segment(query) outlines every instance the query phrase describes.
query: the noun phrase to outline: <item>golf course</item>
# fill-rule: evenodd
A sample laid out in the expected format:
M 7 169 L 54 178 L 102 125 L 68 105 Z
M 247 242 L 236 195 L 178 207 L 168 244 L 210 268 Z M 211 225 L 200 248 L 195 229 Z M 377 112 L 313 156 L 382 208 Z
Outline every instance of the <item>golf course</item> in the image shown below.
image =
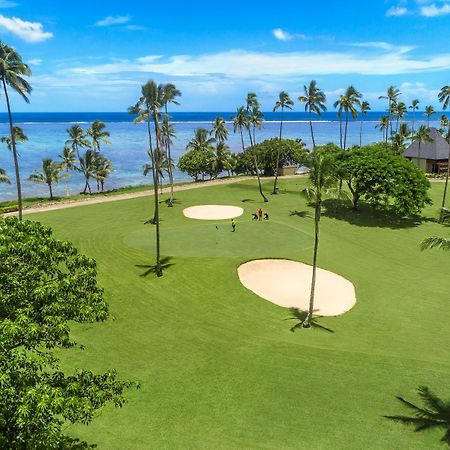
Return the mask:
M 106 406 L 90 425 L 67 425 L 65 433 L 98 445 L 102 449 L 253 449 L 334 448 L 425 449 L 439 448 L 440 430 L 418 433 L 383 417 L 405 412 L 395 396 L 415 400 L 418 386 L 427 386 L 435 392 L 446 395 L 450 373 L 448 346 L 450 341 L 448 284 L 450 264 L 449 254 L 438 250 L 420 251 L 420 243 L 429 236 L 447 235 L 447 228 L 430 219 L 437 218 L 444 183 L 434 181 L 430 190 L 433 206 L 427 206 L 419 219 L 403 219 L 361 203 L 359 212 L 330 200 L 324 201 L 321 222 L 318 267 L 336 274 L 353 283 L 357 303 L 342 315 L 315 318 L 311 328 L 298 327 L 300 314 L 259 297 L 239 281 L 238 267 L 254 259 L 286 259 L 311 264 L 314 239 L 314 209 L 300 193 L 309 181 L 300 177 L 279 179 L 279 194 L 269 196 L 269 203 L 262 202 L 255 179 L 176 192 L 173 208 L 165 207 L 166 193 L 160 199 L 161 254 L 164 276 L 158 277 L 154 274 L 155 226 L 147 223 L 153 213 L 153 196 L 27 214 L 25 218 L 50 226 L 56 238 L 71 241 L 80 252 L 97 260 L 98 280 L 110 309 L 110 317 L 106 322 L 87 324 L 71 323 L 72 336 L 86 348 L 57 350 L 65 370 L 84 368 L 97 372 L 116 368 L 118 379 L 139 382 L 140 388 L 126 390 L 127 403 L 121 408 Z M 229 205 L 245 209 L 243 215 L 235 218 L 236 232 L 232 232 L 230 220 L 198 220 L 183 216 L 183 209 L 198 205 Z M 260 208 L 269 213 L 270 220 L 254 221 L 251 216 Z M 274 182 L 265 178 L 261 186 L 268 194 Z

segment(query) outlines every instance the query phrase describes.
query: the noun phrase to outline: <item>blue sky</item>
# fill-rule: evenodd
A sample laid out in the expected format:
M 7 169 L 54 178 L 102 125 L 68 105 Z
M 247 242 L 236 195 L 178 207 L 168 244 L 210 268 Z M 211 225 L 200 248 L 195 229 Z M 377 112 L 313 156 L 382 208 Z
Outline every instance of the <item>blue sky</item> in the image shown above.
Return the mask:
M 0 0 L 0 38 L 16 48 L 34 70 L 30 81 L 34 89 L 29 106 L 14 97 L 15 111 L 123 111 L 138 98 L 141 84 L 150 78 L 163 82 L 174 82 L 183 94 L 179 111 L 229 111 L 241 104 L 247 92 L 254 91 L 258 93 L 265 110 L 271 109 L 278 93 L 282 88 L 297 98 L 304 84 L 315 78 L 327 95 L 330 106 L 347 85 L 354 84 L 372 105 L 372 110 L 382 110 L 385 106 L 378 98 L 390 84 L 400 87 L 405 103 L 416 97 L 423 103 L 439 107 L 436 97 L 438 90 L 450 81 L 450 0 L 389 0 L 305 1 L 296 0 L 246 2 L 231 0 L 224 2 L 197 1 L 147 2 L 104 1 Z

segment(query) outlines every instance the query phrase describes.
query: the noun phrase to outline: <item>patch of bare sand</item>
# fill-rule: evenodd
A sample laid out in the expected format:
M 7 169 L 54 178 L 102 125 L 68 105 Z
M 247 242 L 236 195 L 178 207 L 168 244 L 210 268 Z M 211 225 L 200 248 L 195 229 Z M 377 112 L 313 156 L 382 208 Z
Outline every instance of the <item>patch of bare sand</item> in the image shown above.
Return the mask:
M 244 212 L 243 208 L 235 206 L 227 205 L 199 205 L 193 206 L 183 209 L 183 213 L 185 217 L 193 219 L 206 220 L 222 220 L 235 218 L 241 216 Z

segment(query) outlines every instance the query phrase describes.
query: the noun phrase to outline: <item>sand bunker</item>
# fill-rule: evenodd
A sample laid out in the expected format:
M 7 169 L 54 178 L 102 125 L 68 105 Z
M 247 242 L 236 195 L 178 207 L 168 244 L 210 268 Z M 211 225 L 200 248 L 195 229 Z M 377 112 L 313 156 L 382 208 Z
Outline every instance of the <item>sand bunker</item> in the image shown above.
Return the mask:
M 261 297 L 283 307 L 295 307 L 304 311 L 308 310 L 312 271 L 312 266 L 291 260 L 271 259 L 263 259 L 246 262 L 238 268 L 238 275 L 243 285 Z M 335 316 L 345 313 L 353 307 L 356 301 L 355 291 L 352 283 L 335 273 L 318 268 L 316 274 L 316 285 L 314 309 L 315 314 L 323 316 Z
M 235 218 L 241 216 L 245 211 L 240 207 L 233 206 L 227 205 L 199 205 L 195 206 L 189 207 L 183 210 L 184 216 L 192 219 L 207 220 L 221 220 Z

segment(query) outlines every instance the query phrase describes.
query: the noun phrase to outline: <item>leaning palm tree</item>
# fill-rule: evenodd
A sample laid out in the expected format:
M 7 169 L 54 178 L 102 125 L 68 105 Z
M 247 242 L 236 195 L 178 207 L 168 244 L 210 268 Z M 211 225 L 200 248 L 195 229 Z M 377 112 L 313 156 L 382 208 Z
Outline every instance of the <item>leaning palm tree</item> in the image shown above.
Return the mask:
M 304 195 L 314 204 L 315 213 L 314 214 L 314 239 L 313 262 L 309 306 L 308 313 L 302 325 L 307 328 L 310 327 L 314 311 L 315 288 L 316 280 L 316 274 L 319 243 L 319 226 L 321 217 L 322 203 L 324 197 L 328 191 L 335 187 L 337 181 L 335 163 L 335 159 L 325 151 L 319 148 L 314 148 L 310 155 L 310 159 L 308 163 L 310 171 L 309 176 L 311 186 L 307 188 L 303 191 Z
M 22 220 L 22 197 L 20 172 L 13 121 L 10 101 L 9 97 L 8 86 L 15 92 L 19 94 L 28 104 L 30 102 L 28 97 L 32 89 L 30 85 L 24 78 L 31 76 L 31 70 L 28 65 L 23 62 L 21 56 L 12 47 L 0 42 L 0 76 L 3 87 L 8 113 L 11 142 L 11 146 L 13 154 L 17 190 L 18 204 L 18 210 L 19 220 Z
M 429 105 L 425 107 L 424 116 L 428 117 L 427 118 L 427 127 L 429 130 L 430 126 L 429 124 L 430 122 L 430 117 L 435 114 L 437 113 L 432 105 Z
M 370 109 L 371 111 L 370 105 L 368 101 L 362 101 L 360 105 L 361 118 L 360 129 L 360 147 L 362 146 L 362 142 L 363 126 L 364 118 L 367 114 Z
M 246 127 L 246 123 L 248 119 L 248 115 L 246 109 L 242 106 L 237 109 L 237 111 L 236 115 L 231 117 L 231 121 L 232 119 L 234 133 L 239 132 L 241 139 L 242 150 L 245 151 L 245 146 L 244 141 L 243 132 Z
M 110 137 L 110 133 L 106 129 L 106 125 L 102 122 L 96 119 L 91 125 L 91 127 L 86 131 L 86 135 L 92 139 L 92 147 L 95 151 L 100 152 L 100 144 L 103 143 L 109 145 L 112 143 L 106 138 Z
M 311 136 L 313 146 L 313 150 L 316 147 L 313 130 L 312 121 L 312 113 L 319 115 L 321 114 L 321 111 L 326 112 L 327 110 L 325 103 L 326 101 L 326 96 L 324 92 L 317 86 L 317 82 L 313 79 L 308 86 L 304 85 L 304 95 L 299 96 L 299 101 L 305 104 L 305 111 L 309 112 L 309 120 Z
M 280 127 L 279 134 L 279 138 L 281 141 L 282 137 L 283 120 L 284 112 L 285 108 L 290 110 L 294 109 L 293 108 L 294 103 L 287 92 L 283 91 L 279 92 L 279 97 L 274 106 L 273 111 L 274 112 L 278 110 L 279 109 L 281 109 Z
M 174 127 L 169 121 L 168 110 L 168 104 L 171 103 L 176 105 L 180 105 L 176 99 L 182 95 L 180 90 L 177 89 L 175 85 L 171 83 L 166 83 L 168 84 L 163 85 L 163 98 L 162 100 L 164 108 L 166 120 L 166 129 L 161 131 L 167 131 L 171 130 L 173 138 L 175 136 L 175 132 Z M 170 195 L 167 204 L 171 208 L 173 205 L 173 163 L 171 154 L 171 150 L 172 142 L 170 138 L 164 140 L 164 145 L 166 153 L 165 157 L 167 161 L 167 170 L 169 178 L 170 190 Z
M 279 109 L 281 109 L 280 127 L 279 134 L 279 139 L 281 142 L 282 136 L 283 121 L 284 111 L 285 108 L 291 110 L 293 109 L 294 102 L 292 100 L 289 96 L 289 94 L 282 90 L 279 94 L 279 98 L 275 104 L 273 111 L 274 112 Z M 272 194 L 277 194 L 277 183 L 279 171 L 279 163 L 281 150 L 281 146 L 278 146 L 275 170 L 275 176 L 273 189 Z
M 22 128 L 18 126 L 13 126 L 14 132 L 14 136 L 16 147 L 18 143 L 22 143 L 28 141 L 28 137 L 27 136 L 24 132 Z M 11 136 L 4 136 L 0 138 L 0 142 L 6 144 L 7 147 L 9 151 L 13 151 L 13 145 L 12 141 Z M 17 152 L 17 153 L 19 157 L 19 153 Z
M 0 183 L 9 184 L 11 183 L 9 178 L 5 170 L 1 168 L 0 169 Z
M 419 108 L 420 101 L 418 99 L 414 99 L 412 102 L 412 103 L 408 108 L 412 110 L 412 131 L 414 134 L 415 128 L 415 113 Z
M 62 154 L 58 156 L 62 159 L 61 165 L 62 169 L 66 171 L 65 177 L 66 181 L 66 196 L 70 195 L 69 194 L 69 185 L 68 187 L 69 172 L 75 170 L 76 166 L 75 165 L 76 160 L 75 149 L 65 146 Z
M 384 416 L 387 418 L 406 425 L 414 426 L 416 432 L 425 431 L 435 429 L 440 429 L 444 431 L 444 435 L 440 441 L 450 446 L 450 401 L 445 401 L 439 398 L 426 387 L 420 386 L 418 390 L 419 395 L 423 402 L 424 406 L 420 407 L 408 401 L 401 397 L 396 397 L 400 402 L 411 411 L 412 415 L 402 415 Z
M 447 163 L 447 168 L 443 195 L 441 207 L 440 221 L 444 220 L 443 219 L 443 212 L 445 207 L 449 176 L 450 172 L 450 125 L 448 128 L 446 140 L 449 145 L 449 151 Z M 443 104 L 443 110 L 445 111 L 450 105 L 450 86 L 448 85 L 442 88 L 439 93 L 438 96 L 439 101 Z
M 388 129 L 390 129 L 390 133 L 392 136 L 392 107 L 393 103 L 396 103 L 401 93 L 397 87 L 391 86 L 393 85 L 389 86 L 386 92 L 386 95 L 380 96 L 379 99 L 387 99 L 388 101 Z M 386 132 L 387 136 L 388 132 Z M 387 143 L 387 139 L 386 137 L 386 141 Z
M 228 129 L 226 124 L 226 120 L 219 116 L 217 116 L 214 120 L 212 124 L 212 128 L 210 132 L 210 133 L 214 138 L 217 143 L 224 143 L 228 138 Z
M 40 183 L 47 184 L 49 191 L 51 201 L 53 198 L 53 192 L 52 188 L 53 184 L 58 182 L 61 178 L 60 172 L 62 168 L 60 163 L 56 162 L 51 159 L 44 159 L 42 162 L 42 172 L 35 172 L 29 176 L 28 180 L 36 183 Z
M 424 125 L 421 125 L 417 131 L 415 135 L 415 138 L 418 142 L 418 158 L 420 161 L 421 157 L 421 144 L 428 142 L 431 142 L 432 140 L 429 133 L 429 128 Z

